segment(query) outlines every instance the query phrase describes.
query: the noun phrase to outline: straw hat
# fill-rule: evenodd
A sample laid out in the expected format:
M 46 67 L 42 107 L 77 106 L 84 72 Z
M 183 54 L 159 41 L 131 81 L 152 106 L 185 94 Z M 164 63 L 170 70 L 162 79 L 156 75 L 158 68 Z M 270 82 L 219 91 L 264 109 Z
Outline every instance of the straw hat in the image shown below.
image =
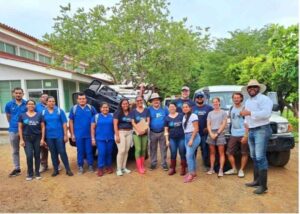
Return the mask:
M 261 89 L 260 90 L 259 92 L 261 93 L 265 92 L 266 88 L 266 85 L 262 84 L 260 84 L 257 80 L 253 79 L 251 79 L 246 86 L 242 87 L 242 92 L 244 93 L 248 93 L 247 90 L 248 87 L 253 86 L 257 86 Z
M 159 95 L 158 93 L 153 93 L 150 98 L 149 101 L 152 102 L 152 100 L 157 99 L 163 100 L 162 99 Z

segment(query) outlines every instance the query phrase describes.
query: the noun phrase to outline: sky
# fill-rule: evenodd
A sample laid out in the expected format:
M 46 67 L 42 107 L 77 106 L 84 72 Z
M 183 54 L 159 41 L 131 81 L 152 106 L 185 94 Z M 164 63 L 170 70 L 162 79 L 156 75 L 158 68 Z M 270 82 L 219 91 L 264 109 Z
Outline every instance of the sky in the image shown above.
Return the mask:
M 210 34 L 214 37 L 220 38 L 229 36 L 228 31 L 233 31 L 237 29 L 260 28 L 267 24 L 276 23 L 287 26 L 299 23 L 299 5 L 298 0 L 168 0 L 171 4 L 169 8 L 172 17 L 176 20 L 180 20 L 187 16 L 187 25 L 190 26 L 210 27 Z M 54 22 L 53 18 L 59 15 L 59 5 L 66 5 L 70 2 L 74 10 L 79 7 L 83 7 L 87 9 L 91 8 L 98 4 L 102 4 L 106 6 L 111 6 L 118 2 L 118 0 L 0 0 L 0 22 L 10 26 L 39 39 L 46 33 L 51 33 Z

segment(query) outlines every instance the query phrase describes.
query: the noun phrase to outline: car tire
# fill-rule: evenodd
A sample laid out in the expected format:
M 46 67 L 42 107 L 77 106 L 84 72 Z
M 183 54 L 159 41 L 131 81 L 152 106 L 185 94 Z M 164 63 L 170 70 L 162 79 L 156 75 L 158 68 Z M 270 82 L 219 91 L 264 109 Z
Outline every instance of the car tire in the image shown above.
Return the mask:
M 279 167 L 285 166 L 289 161 L 290 157 L 290 149 L 289 151 L 273 152 L 268 153 L 267 158 L 268 156 L 268 160 L 271 165 Z

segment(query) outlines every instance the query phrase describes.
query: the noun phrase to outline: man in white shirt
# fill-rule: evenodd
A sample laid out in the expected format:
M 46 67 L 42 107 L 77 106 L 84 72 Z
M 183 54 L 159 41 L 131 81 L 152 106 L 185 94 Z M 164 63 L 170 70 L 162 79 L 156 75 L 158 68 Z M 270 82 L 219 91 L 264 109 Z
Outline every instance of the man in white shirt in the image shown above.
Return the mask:
M 267 178 L 268 162 L 266 156 L 267 145 L 272 134 L 269 119 L 271 117 L 272 111 L 273 103 L 270 98 L 262 94 L 266 90 L 266 86 L 262 84 L 259 84 L 257 80 L 250 80 L 247 86 L 242 87 L 242 92 L 246 92 L 249 94 L 250 98 L 246 101 L 244 110 L 240 112 L 240 116 L 245 116 L 245 123 L 249 130 L 248 142 L 250 151 L 250 155 L 253 160 L 254 168 L 254 181 L 250 183 L 246 183 L 246 186 L 251 187 L 258 187 L 254 192 L 256 194 L 261 194 L 267 191 Z

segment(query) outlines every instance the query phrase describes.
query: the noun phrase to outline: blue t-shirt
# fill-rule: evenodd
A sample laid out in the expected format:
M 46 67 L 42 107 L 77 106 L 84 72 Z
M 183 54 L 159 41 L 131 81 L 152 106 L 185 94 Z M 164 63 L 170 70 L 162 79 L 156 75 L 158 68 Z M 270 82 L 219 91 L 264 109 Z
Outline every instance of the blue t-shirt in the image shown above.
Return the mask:
M 19 117 L 19 118 L 18 122 L 22 123 L 23 127 L 22 129 L 23 131 L 23 136 L 38 135 L 42 134 L 41 133 L 41 122 L 43 122 L 43 119 L 41 113 L 36 113 L 34 116 L 30 117 L 25 113 L 22 113 Z
M 70 109 L 69 118 L 71 120 L 73 120 L 74 124 L 74 130 L 75 138 L 90 138 L 91 136 L 90 130 L 91 120 L 93 116 L 97 113 L 94 107 L 92 106 L 84 105 L 86 106 L 82 108 L 80 105 L 76 105 Z M 76 110 L 74 115 L 73 108 L 76 106 Z
M 244 136 L 245 133 L 244 120 L 243 116 L 240 116 L 240 111 L 242 111 L 244 107 L 243 106 L 239 108 L 234 107 L 232 108 L 230 113 L 231 123 L 231 135 L 236 137 L 240 137 Z
M 176 110 L 177 112 L 182 113 L 182 109 L 183 103 L 187 102 L 188 104 L 189 102 L 190 107 L 191 107 L 195 106 L 195 102 L 190 99 L 183 100 L 182 98 L 179 98 L 174 101 L 176 105 L 177 109 Z
M 130 114 L 129 112 L 128 115 L 126 115 L 121 111 L 116 111 L 113 116 L 113 117 L 115 117 L 113 118 L 118 120 L 118 128 L 121 129 L 132 129 L 132 126 Z
M 7 103 L 5 107 L 5 113 L 9 114 L 10 116 L 9 127 L 9 132 L 12 132 L 17 133 L 18 131 L 18 126 L 19 116 L 27 111 L 26 102 L 23 98 L 22 101 L 20 105 L 17 105 L 16 101 L 14 98 L 13 100 Z
M 182 138 L 184 137 L 184 133 L 182 125 L 183 115 L 182 113 L 178 113 L 178 115 L 174 118 L 169 117 L 171 116 L 167 116 L 165 120 L 165 127 L 168 127 L 169 129 L 169 137 L 172 138 Z
M 150 117 L 149 110 L 146 108 L 144 108 L 143 112 L 139 112 L 135 109 L 132 110 L 130 114 L 131 119 L 134 120 L 135 123 L 139 123 L 143 118 L 146 121 L 147 118 Z
M 196 105 L 193 108 L 193 113 L 197 115 L 198 116 L 199 128 L 199 132 L 200 136 L 207 135 L 207 132 L 206 135 L 203 131 L 206 127 L 207 129 L 207 117 L 209 112 L 213 110 L 213 107 L 209 105 L 205 104 L 204 105 L 200 107 Z
M 98 140 L 114 140 L 114 131 L 113 122 L 113 118 L 112 114 L 103 115 L 102 113 L 98 113 L 97 123 L 96 122 L 96 115 L 94 115 L 91 121 L 91 123 L 96 123 L 95 136 L 96 134 L 95 139 Z
M 47 108 L 47 106 L 40 102 L 36 104 L 35 111 L 37 112 L 41 112 Z
M 150 130 L 154 132 L 160 132 L 164 131 L 165 119 L 166 117 L 169 113 L 167 109 L 168 108 L 163 108 L 161 107 L 157 109 L 156 109 L 152 106 L 151 106 L 147 109 L 149 110 L 150 118 Z
M 54 108 L 53 112 L 51 113 L 46 109 L 43 111 L 42 112 L 43 119 L 45 123 L 45 137 L 49 139 L 50 138 L 62 138 L 64 137 L 63 126 L 64 123 L 67 123 L 67 119 L 65 113 L 62 109 Z

